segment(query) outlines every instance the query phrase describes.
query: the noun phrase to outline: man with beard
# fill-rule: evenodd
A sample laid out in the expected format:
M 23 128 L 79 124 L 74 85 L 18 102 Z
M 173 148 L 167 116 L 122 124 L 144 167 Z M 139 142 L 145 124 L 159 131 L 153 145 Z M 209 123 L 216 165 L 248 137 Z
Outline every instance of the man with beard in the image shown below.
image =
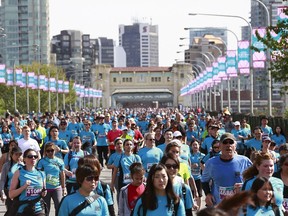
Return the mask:
M 206 196 L 205 203 L 206 201 L 207 206 L 212 206 L 218 204 L 223 198 L 231 196 L 235 194 L 235 191 L 240 190 L 243 182 L 242 172 L 252 165 L 252 163 L 247 157 L 241 155 L 237 155 L 236 151 L 236 147 L 237 143 L 235 137 L 230 133 L 224 133 L 220 139 L 220 143 L 221 155 L 211 158 L 206 162 L 205 167 L 201 179 L 202 186 Z M 209 186 L 212 179 L 212 187 Z

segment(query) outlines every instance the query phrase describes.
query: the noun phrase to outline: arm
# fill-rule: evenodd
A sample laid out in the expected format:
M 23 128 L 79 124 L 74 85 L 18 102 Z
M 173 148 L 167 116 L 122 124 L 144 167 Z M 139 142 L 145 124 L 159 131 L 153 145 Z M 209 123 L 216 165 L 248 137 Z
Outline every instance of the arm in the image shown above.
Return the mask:
M 6 154 L 8 153 L 4 153 L 4 155 L 3 153 L 0 159 L 0 171 L 1 171 L 4 164 L 8 155 Z
M 4 189 L 7 178 L 8 170 L 9 172 L 9 166 L 7 166 L 11 164 L 8 163 L 4 164 L 4 165 L 2 169 L 1 175 L 0 186 L 0 191 L 1 199 L 2 201 L 6 200 L 6 196 L 4 192 Z
M 66 177 L 65 179 L 65 174 L 64 170 L 60 172 L 60 182 L 62 190 L 62 196 L 66 196 L 67 195 L 66 186 L 65 188 L 65 183 Z
M 114 188 L 117 175 L 118 169 L 118 167 L 114 167 L 112 174 L 111 185 L 111 189 L 114 193 Z
M 21 194 L 31 183 L 31 181 L 30 180 L 26 180 L 26 183 L 22 186 L 18 188 L 17 187 L 17 186 L 19 182 L 19 178 L 18 180 L 20 173 L 20 172 L 18 169 L 14 174 L 12 179 L 10 187 L 9 194 L 10 199 L 13 199 Z

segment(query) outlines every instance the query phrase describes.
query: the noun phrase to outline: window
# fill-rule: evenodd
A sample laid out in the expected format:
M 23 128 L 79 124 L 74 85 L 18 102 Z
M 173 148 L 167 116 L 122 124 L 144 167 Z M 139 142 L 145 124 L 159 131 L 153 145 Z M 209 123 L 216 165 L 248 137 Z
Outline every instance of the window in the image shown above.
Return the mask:
M 118 82 L 117 81 L 116 77 L 114 77 L 113 80 L 114 83 Z

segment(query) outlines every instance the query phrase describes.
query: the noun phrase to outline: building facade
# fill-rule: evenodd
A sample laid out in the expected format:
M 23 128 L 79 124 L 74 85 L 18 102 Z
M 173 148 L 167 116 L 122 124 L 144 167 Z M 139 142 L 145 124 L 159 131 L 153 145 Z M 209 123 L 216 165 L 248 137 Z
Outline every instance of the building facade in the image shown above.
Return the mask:
M 192 64 L 182 63 L 180 64 L 175 64 L 171 67 L 129 67 L 113 68 L 108 65 L 95 65 L 92 70 L 94 83 L 93 88 L 100 89 L 103 91 L 102 104 L 104 108 L 113 107 L 175 107 L 179 104 L 186 106 L 191 106 L 191 100 L 180 97 L 180 89 L 190 82 L 194 78 L 192 75 Z
M 123 47 L 126 54 L 126 63 L 127 67 L 148 67 L 159 66 L 159 52 L 158 25 L 151 25 L 147 23 L 135 23 L 132 25 L 119 25 L 119 46 Z
M 34 61 L 40 62 L 47 65 L 50 61 L 50 51 L 49 20 L 49 0 L 30 0 L 32 1 L 23 0 L 13 1 L 1 0 L 0 15 L 0 27 L 4 28 L 3 32 L 6 34 L 6 37 L 0 39 L 0 45 L 1 49 L 0 52 L 2 56 L 2 62 L 6 64 L 9 68 L 14 65 L 25 64 L 30 64 Z

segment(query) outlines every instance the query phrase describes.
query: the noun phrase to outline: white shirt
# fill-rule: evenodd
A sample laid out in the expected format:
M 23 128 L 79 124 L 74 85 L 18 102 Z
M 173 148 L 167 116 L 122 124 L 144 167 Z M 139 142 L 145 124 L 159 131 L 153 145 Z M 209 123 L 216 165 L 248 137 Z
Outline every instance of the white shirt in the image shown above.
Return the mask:
M 41 151 L 40 150 L 40 148 L 38 142 L 34 139 L 30 138 L 27 140 L 26 140 L 23 138 L 22 138 L 18 140 L 18 143 L 19 149 L 20 147 L 23 153 L 28 149 L 32 149 L 36 151 L 37 152 Z

